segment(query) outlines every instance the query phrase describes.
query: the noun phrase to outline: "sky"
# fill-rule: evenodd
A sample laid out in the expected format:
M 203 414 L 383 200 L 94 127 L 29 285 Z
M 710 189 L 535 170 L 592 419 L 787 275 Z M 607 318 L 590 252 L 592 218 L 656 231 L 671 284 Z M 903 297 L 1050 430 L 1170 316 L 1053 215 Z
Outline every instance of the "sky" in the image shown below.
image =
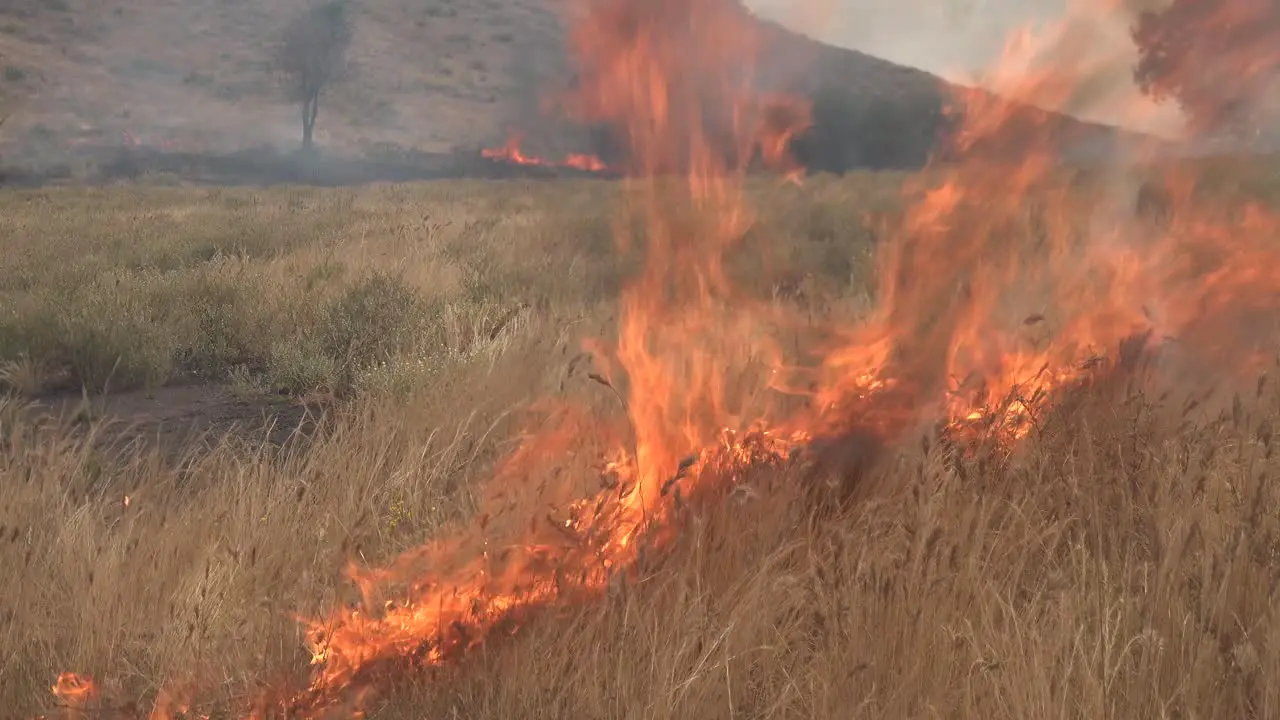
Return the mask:
M 932 72 L 953 81 L 984 85 L 1000 91 L 1000 82 L 982 76 L 1005 54 L 1006 41 L 1021 30 L 1056 39 L 1033 43 L 1037 49 L 1022 51 L 1026 62 L 1051 62 L 1087 68 L 1088 91 L 1073 100 L 1073 107 L 1058 108 L 1083 117 L 1172 137 L 1181 131 L 1181 116 L 1175 106 L 1159 106 L 1143 98 L 1132 81 L 1131 71 L 1137 56 L 1128 35 L 1131 10 L 1098 11 L 1100 3 L 1136 8 L 1158 4 L 1159 0 L 1078 0 L 1072 13 L 1067 0 L 746 0 L 755 11 L 817 39 Z

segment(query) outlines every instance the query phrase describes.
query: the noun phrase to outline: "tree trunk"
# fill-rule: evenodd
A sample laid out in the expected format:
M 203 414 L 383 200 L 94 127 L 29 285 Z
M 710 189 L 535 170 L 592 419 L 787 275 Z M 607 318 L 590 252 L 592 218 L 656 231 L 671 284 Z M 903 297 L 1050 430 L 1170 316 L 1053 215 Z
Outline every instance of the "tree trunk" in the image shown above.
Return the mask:
M 302 113 L 303 136 L 302 141 L 303 150 L 311 150 L 313 146 L 313 134 L 317 113 L 318 115 L 318 102 L 319 96 L 318 93 L 303 102 Z

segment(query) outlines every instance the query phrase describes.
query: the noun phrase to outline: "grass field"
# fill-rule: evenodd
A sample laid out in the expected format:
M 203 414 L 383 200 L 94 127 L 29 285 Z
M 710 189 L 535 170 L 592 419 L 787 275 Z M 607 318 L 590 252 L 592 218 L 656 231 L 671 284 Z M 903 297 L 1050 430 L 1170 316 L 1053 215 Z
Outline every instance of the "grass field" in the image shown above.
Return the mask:
M 339 573 L 347 560 L 376 564 L 474 513 L 484 480 L 529 422 L 540 398 L 562 396 L 617 415 L 608 390 L 569 371 L 583 339 L 615 333 L 616 295 L 640 257 L 614 248 L 617 186 L 610 183 L 448 183 L 342 190 L 65 189 L 0 194 L 0 377 L 10 397 L 0 409 L 0 619 L 0 704 L 19 717 L 55 713 L 50 686 L 63 670 L 92 675 L 102 687 L 97 717 L 149 705 L 162 688 L 196 687 L 196 710 L 221 718 L 262 685 L 303 676 L 310 658 L 295 619 L 356 598 Z M 1280 603 L 1280 521 L 1272 429 L 1277 417 L 1274 384 L 1259 382 L 1226 413 L 1122 384 L 1100 386 L 1065 401 L 1010 458 L 956 456 L 937 442 L 910 443 L 876 466 L 846 505 L 823 502 L 799 471 L 758 470 L 754 491 L 692 516 L 671 553 L 644 561 L 636 581 L 618 586 L 600 603 L 559 608 L 530 621 L 515 638 L 495 638 L 465 660 L 391 693 L 370 717 L 541 718 L 1280 717 Z M 900 203 L 900 174 L 810 178 L 801 188 L 754 180 L 748 196 L 760 216 L 731 267 L 750 293 L 819 318 L 857 314 L 874 289 L 875 215 L 891 221 Z M 299 442 L 278 444 L 252 429 L 174 448 L 143 442 L 154 427 L 128 433 L 110 426 L 138 420 L 113 402 L 186 402 L 191 388 L 218 389 L 255 411 L 298 402 L 324 415 Z M 1203 167 L 1218 198 L 1275 195 L 1273 163 Z M 69 397 L 80 406 L 62 421 L 27 405 Z

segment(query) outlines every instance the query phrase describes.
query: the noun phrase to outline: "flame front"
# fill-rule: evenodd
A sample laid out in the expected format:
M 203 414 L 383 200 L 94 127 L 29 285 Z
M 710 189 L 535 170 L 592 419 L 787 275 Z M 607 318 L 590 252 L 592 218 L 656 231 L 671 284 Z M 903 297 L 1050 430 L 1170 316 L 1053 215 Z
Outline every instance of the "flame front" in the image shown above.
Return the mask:
M 823 327 L 822 361 L 804 368 L 787 358 L 771 329 L 794 321 L 783 308 L 755 300 L 734 288 L 725 261 L 753 221 L 740 182 L 757 162 L 793 174 L 784 150 L 809 120 L 804 104 L 759 87 L 753 64 L 765 42 L 755 21 L 733 0 L 584 0 L 569 39 L 582 71 L 569 108 L 581 120 L 610 125 L 626 143 L 627 228 L 644 228 L 638 239 L 620 230 L 618 243 L 644 242 L 647 264 L 622 294 L 618 338 L 610 352 L 621 372 L 596 376 L 625 399 L 627 431 L 615 433 L 596 418 L 570 411 L 526 441 L 496 472 L 483 516 L 377 569 L 349 568 L 365 601 L 306 621 L 315 666 L 309 688 L 283 702 L 293 716 L 316 717 L 335 708 L 358 708 L 391 677 L 441 664 L 495 636 L 511 632 L 539 607 L 589 600 L 634 565 L 642 549 L 661 549 L 673 539 L 681 499 L 713 500 L 730 491 L 748 466 L 783 462 L 798 447 L 860 431 L 891 445 L 924 422 L 938 422 L 951 434 L 983 433 L 1011 449 L 1063 389 L 1088 380 L 1101 359 L 1136 337 L 1139 351 L 1174 336 L 1186 361 L 1219 371 L 1249 371 L 1276 339 L 1274 316 L 1280 279 L 1279 219 L 1259 207 L 1231 208 L 1201 202 L 1193 175 L 1171 172 L 1157 181 L 1159 213 L 1133 212 L 1138 182 L 1121 172 L 1083 189 L 1061 165 L 1066 139 L 1052 110 L 1071 110 L 1099 70 L 1070 48 L 1082 35 L 1075 24 L 1116 9 L 1087 3 L 1040 39 L 1022 34 L 990 77 L 993 91 L 959 92 L 951 158 L 911 183 L 903 220 L 880 242 L 877 299 L 868 318 Z M 511 518 L 508 497 L 547 483 L 559 465 L 575 460 L 591 435 L 611 450 L 594 465 L 598 493 L 579 493 L 556 514 Z M 500 154 L 519 163 L 518 142 Z M 807 397 L 804 408 L 787 406 L 797 392 Z M 1018 153 L 998 152 L 1015 137 Z
M 596 155 L 581 153 L 570 153 L 558 162 L 527 154 L 522 149 L 522 137 L 517 133 L 511 133 L 503 146 L 481 149 L 481 156 L 487 159 L 519 165 L 547 167 L 559 167 L 575 169 L 588 172 L 599 172 L 607 170 L 608 166 Z

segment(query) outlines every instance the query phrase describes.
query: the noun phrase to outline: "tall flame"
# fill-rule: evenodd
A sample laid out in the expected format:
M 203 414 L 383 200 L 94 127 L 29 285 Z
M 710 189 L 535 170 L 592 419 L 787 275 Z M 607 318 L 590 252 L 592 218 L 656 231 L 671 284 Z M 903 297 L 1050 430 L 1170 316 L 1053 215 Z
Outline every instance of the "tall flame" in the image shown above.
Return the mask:
M 351 570 L 369 600 L 364 606 L 312 622 L 310 634 L 318 667 L 312 687 L 292 709 L 305 714 L 330 705 L 338 695 L 408 661 L 415 666 L 434 665 L 516 624 L 532 608 L 596 594 L 635 561 L 641 547 L 660 547 L 669 537 L 666 525 L 675 495 L 703 492 L 705 488 L 672 489 L 682 478 L 711 485 L 731 481 L 735 466 L 780 459 L 789 443 L 757 428 L 748 417 L 729 424 L 726 419 L 737 414 L 723 358 L 769 351 L 749 316 L 734 310 L 735 295 L 724 267 L 724 253 L 739 240 L 751 220 L 736 180 L 756 157 L 781 164 L 780 142 L 807 120 L 802 108 L 783 113 L 788 101 L 755 94 L 750 63 L 757 45 L 751 18 L 733 0 L 602 0 L 590 3 L 571 35 L 571 45 L 584 70 L 572 104 L 580 119 L 610 124 L 627 140 L 629 211 L 644 221 L 647 262 L 641 276 L 624 291 L 616 358 L 624 371 L 631 436 L 627 451 L 604 468 L 608 486 L 597 495 L 573 503 L 562 518 L 539 523 L 495 552 L 483 525 L 408 553 L 386 570 Z M 578 432 L 545 432 L 517 451 L 492 482 L 498 486 L 529 484 L 547 460 L 569 456 Z M 372 604 L 379 588 L 408 581 L 410 602 Z

